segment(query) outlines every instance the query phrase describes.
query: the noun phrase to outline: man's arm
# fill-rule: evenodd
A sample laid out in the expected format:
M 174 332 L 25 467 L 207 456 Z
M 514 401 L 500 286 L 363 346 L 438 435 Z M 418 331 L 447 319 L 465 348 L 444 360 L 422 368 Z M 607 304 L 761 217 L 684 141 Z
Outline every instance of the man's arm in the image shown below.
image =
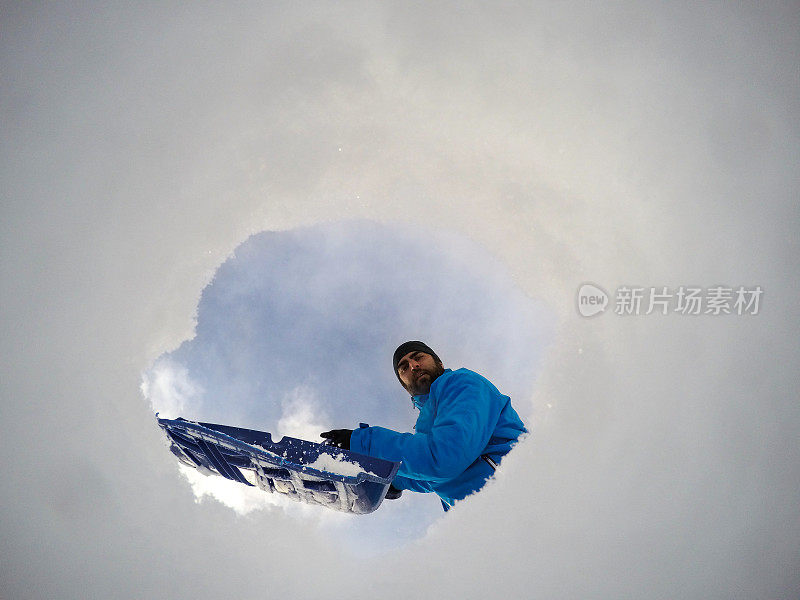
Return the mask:
M 426 493 L 433 492 L 433 485 L 431 482 L 417 479 L 413 479 L 397 475 L 392 482 L 392 485 L 399 490 L 407 490 L 415 492 Z
M 479 457 L 492 435 L 500 414 L 508 398 L 497 393 L 488 381 L 473 372 L 456 373 L 448 379 L 437 393 L 438 404 L 436 417 L 429 433 L 399 433 L 382 427 L 370 427 L 354 431 L 351 440 L 351 450 L 380 458 L 403 462 L 397 475 L 409 479 L 426 481 L 434 484 L 452 479 L 460 474 Z

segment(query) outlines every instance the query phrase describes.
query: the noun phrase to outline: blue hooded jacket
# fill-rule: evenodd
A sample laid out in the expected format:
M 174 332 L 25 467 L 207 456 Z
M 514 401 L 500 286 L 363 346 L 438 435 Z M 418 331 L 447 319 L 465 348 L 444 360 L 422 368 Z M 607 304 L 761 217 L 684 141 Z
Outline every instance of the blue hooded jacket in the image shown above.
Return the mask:
M 414 404 L 420 411 L 415 427 L 415 433 L 401 433 L 381 427 L 367 427 L 354 430 L 350 440 L 350 449 L 373 457 L 402 462 L 393 484 L 396 488 L 420 492 L 434 492 L 441 498 L 444 509 L 448 510 L 455 502 L 480 489 L 495 470 L 482 456 L 487 456 L 497 463 L 511 448 L 521 434 L 527 431 L 518 415 L 511 405 L 510 398 L 500 393 L 494 385 L 481 375 L 467 369 L 447 370 L 433 382 L 428 394 L 413 397 Z

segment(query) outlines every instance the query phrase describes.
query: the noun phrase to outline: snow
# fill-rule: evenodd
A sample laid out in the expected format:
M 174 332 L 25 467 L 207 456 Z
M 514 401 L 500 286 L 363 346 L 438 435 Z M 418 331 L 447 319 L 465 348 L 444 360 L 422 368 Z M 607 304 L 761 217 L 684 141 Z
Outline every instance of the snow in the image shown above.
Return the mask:
M 263 597 L 296 598 L 331 596 L 401 598 L 413 580 L 421 597 L 800 599 L 800 413 L 799 344 L 798 97 L 797 50 L 800 15 L 796 3 L 505 3 L 497 9 L 465 2 L 459 12 L 439 3 L 331 3 L 313 11 L 299 3 L 93 5 L 5 3 L 3 13 L 3 196 L 0 243 L 0 388 L 3 456 L 0 597 L 161 597 L 178 598 Z M 332 429 L 368 422 L 401 430 L 408 405 L 386 364 L 396 335 L 388 320 L 433 344 L 447 363 L 474 368 L 512 397 L 533 434 L 503 461 L 502 476 L 444 516 L 431 494 L 407 494 L 363 519 L 299 503 L 247 513 L 193 497 L 137 389 L 138 371 L 194 335 L 199 295 L 220 265 L 248 234 L 266 230 L 301 236 L 300 229 L 351 217 L 435 231 L 410 255 L 390 237 L 340 252 L 352 236 L 322 239 L 333 258 L 317 267 L 302 238 L 257 273 L 279 293 L 254 297 L 264 321 L 220 307 L 270 362 L 244 362 L 239 342 L 221 345 L 161 387 L 185 417 L 274 431 L 293 386 L 311 385 Z M 444 230 L 469 236 L 509 269 L 524 294 L 557 307 L 558 334 L 540 373 L 524 376 L 522 345 L 464 331 L 472 323 L 520 329 L 517 318 L 481 293 L 482 273 L 468 292 L 448 273 L 428 285 Z M 585 280 L 603 286 L 762 285 L 765 303 L 756 317 L 600 315 L 585 321 L 575 309 L 575 292 Z M 451 326 L 453 312 L 437 296 L 473 310 L 471 321 Z M 356 380 L 361 373 L 385 379 L 391 393 Z M 400 291 L 395 295 L 370 291 L 390 277 Z M 350 317 L 349 306 L 371 311 L 370 320 Z M 372 349 L 373 361 L 342 351 Z M 251 489 L 219 477 L 204 479 L 244 490 Z M 314 284 L 306 294 L 295 280 Z
M 335 456 L 325 453 L 321 453 L 315 461 L 304 466 L 340 475 L 351 476 L 356 476 L 365 471 L 361 466 L 354 462 L 348 461 L 341 455 Z

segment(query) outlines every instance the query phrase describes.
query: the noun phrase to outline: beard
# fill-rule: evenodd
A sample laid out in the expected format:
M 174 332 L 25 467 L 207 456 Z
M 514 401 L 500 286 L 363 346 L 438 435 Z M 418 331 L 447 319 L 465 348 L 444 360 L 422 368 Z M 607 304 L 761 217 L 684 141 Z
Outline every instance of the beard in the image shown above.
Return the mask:
M 406 389 L 413 396 L 421 395 L 429 393 L 432 384 L 440 375 L 444 373 L 443 365 L 437 364 L 431 369 L 419 369 L 413 376 L 411 381 Z

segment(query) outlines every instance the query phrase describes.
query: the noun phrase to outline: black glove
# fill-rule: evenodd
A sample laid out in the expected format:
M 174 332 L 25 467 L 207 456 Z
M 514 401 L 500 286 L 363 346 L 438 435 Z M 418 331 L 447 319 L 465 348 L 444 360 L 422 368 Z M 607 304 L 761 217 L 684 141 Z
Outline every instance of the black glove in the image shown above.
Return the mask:
M 396 488 L 392 485 L 390 485 L 385 496 L 386 499 L 391 500 L 400 498 L 402 494 L 402 490 Z
M 350 450 L 350 439 L 353 430 L 349 429 L 338 429 L 321 433 L 320 437 L 327 439 L 324 444 L 332 445 L 341 449 Z

